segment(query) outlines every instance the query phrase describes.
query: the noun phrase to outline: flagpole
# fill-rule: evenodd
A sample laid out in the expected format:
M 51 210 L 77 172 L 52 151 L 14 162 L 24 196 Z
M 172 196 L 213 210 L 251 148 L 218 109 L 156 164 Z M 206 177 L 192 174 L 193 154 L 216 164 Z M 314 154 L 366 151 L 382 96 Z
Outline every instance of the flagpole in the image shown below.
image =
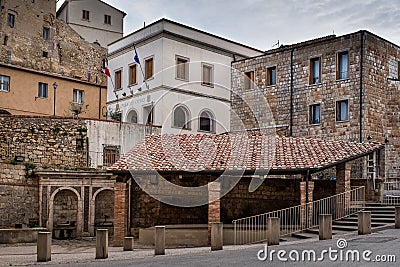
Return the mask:
M 140 62 L 136 48 L 135 43 L 133 43 L 134 50 L 135 52 L 135 56 L 137 56 L 138 60 L 136 61 L 135 57 L 134 59 L 136 63 L 137 62 L 139 65 L 141 70 L 144 81 L 145 84 L 147 89 L 149 89 L 149 87 L 147 83 L 147 80 L 146 80 L 144 72 L 142 66 Z

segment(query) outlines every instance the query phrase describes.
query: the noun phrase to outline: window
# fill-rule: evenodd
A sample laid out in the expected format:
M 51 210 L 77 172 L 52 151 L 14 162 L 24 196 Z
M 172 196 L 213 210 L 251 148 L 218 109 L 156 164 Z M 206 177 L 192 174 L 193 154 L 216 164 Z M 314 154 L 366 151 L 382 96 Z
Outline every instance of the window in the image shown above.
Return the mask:
M 349 118 L 349 101 L 347 100 L 340 100 L 336 102 L 336 121 L 347 121 Z
M 119 158 L 120 154 L 120 150 L 119 146 L 107 145 L 103 145 L 103 166 L 112 166 Z
M 82 20 L 86 20 L 89 21 L 89 11 L 87 10 L 82 10 Z
M 267 69 L 267 85 L 271 86 L 272 85 L 276 85 L 276 67 L 271 67 Z
M 127 118 L 127 122 L 136 123 L 138 122 L 138 118 L 137 113 L 135 110 L 131 110 L 128 114 Z
M 82 151 L 84 147 L 84 139 L 80 138 L 77 138 L 76 141 L 76 150 L 78 151 Z
M 189 60 L 185 58 L 179 57 L 177 57 L 176 60 L 176 78 L 179 79 L 184 80 L 188 80 L 188 73 L 189 63 L 188 65 Z
M 320 104 L 314 104 L 309 106 L 309 124 L 319 124 L 321 119 L 320 106 Z
M 145 60 L 145 78 L 146 80 L 152 78 L 154 74 L 154 62 L 153 58 L 150 58 Z
M 15 15 L 10 13 L 8 13 L 7 20 L 8 18 L 7 22 L 9 27 L 14 28 L 15 24 Z
M 213 67 L 212 65 L 204 64 L 202 66 L 203 71 L 202 74 L 202 85 L 209 86 L 213 86 Z
M 115 72 L 115 90 L 118 90 L 122 88 L 122 70 L 119 70 Z
M 137 65 L 135 64 L 130 66 L 129 67 L 129 85 L 133 85 L 137 83 Z
M 244 75 L 244 88 L 247 89 L 253 89 L 254 87 L 254 71 L 249 71 L 251 72 L 246 72 Z
M 84 92 L 83 90 L 75 89 L 73 91 L 73 102 L 79 104 L 83 104 L 84 102 Z
M 48 96 L 48 85 L 47 83 L 43 83 L 39 82 L 38 87 L 38 97 L 41 98 L 47 98 Z
M 348 78 L 349 66 L 349 58 L 348 51 L 346 51 L 338 53 L 337 60 L 338 58 L 338 62 L 337 67 L 338 65 L 337 74 L 337 79 L 346 79 Z
M 311 73 L 310 74 L 310 84 L 316 84 L 321 82 L 321 76 L 320 78 L 321 72 L 321 67 L 320 69 L 321 63 L 320 58 L 314 58 L 310 60 Z
M 104 15 L 104 24 L 112 25 L 111 24 L 111 16 L 109 15 Z
M 46 58 L 48 58 L 48 52 L 46 51 L 42 51 L 42 56 Z
M 201 131 L 214 132 L 214 119 L 212 114 L 208 111 L 202 111 L 200 115 L 200 119 L 199 124 L 200 122 L 199 129 Z
M 153 108 L 150 104 L 150 106 L 145 106 L 143 109 L 143 118 L 144 124 L 153 124 L 154 115 L 153 112 Z
M 6 76 L 0 75 L 0 91 L 7 92 L 9 92 L 10 77 L 8 76 Z
M 179 106 L 177 107 L 176 107 L 173 113 L 173 126 L 178 128 L 185 129 L 189 129 L 189 123 L 188 119 L 189 117 L 189 113 L 187 109 L 183 106 Z
M 47 27 L 43 27 L 43 39 L 45 40 L 49 40 L 50 38 L 50 29 Z

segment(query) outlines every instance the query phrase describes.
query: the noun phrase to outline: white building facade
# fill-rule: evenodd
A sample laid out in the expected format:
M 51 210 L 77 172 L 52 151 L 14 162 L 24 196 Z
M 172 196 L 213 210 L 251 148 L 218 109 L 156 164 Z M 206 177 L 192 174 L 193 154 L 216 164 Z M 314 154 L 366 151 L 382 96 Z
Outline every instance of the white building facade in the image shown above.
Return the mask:
M 123 20 L 126 15 L 126 13 L 100 0 L 65 0 L 62 6 L 57 10 L 57 18 L 64 20 L 66 23 L 88 42 L 92 43 L 96 42 L 105 48 L 110 43 L 115 41 L 123 37 Z
M 261 51 L 248 47 L 166 19 L 162 19 L 109 45 L 108 50 L 108 66 L 111 76 L 108 83 L 107 103 L 109 118 L 120 119 L 121 121 L 162 126 L 162 133 L 188 133 L 207 132 L 220 133 L 229 131 L 230 126 L 231 62 L 238 59 L 261 55 Z M 135 62 L 135 47 L 140 61 L 140 65 Z

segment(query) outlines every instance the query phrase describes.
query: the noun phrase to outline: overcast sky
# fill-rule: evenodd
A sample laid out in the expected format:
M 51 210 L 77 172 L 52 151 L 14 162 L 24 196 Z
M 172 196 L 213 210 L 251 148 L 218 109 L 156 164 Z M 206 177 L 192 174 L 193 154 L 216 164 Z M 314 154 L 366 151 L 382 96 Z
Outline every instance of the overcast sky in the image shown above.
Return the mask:
M 305 0 L 301 1 L 291 0 L 103 0 L 128 14 L 124 21 L 124 36 L 142 27 L 144 22 L 149 24 L 161 18 L 167 18 L 220 36 L 263 50 L 268 50 L 279 40 L 280 44 L 290 44 L 332 34 L 341 35 L 363 29 L 368 30 L 388 40 L 400 45 L 400 0 Z M 57 6 L 60 6 L 63 0 L 59 0 Z

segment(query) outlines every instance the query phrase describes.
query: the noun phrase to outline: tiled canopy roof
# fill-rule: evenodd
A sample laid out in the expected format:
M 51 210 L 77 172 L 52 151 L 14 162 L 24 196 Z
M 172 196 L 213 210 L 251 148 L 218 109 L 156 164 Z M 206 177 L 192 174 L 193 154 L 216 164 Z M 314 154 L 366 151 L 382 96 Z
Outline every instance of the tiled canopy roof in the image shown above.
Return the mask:
M 146 136 L 144 140 L 133 148 L 130 152 L 108 169 L 114 171 L 147 171 L 151 170 L 162 171 L 210 171 L 243 170 L 249 171 L 260 170 L 291 171 L 318 170 L 360 157 L 382 148 L 382 145 L 375 143 L 360 143 L 340 141 L 293 137 L 283 137 L 269 136 L 259 131 L 218 135 L 214 134 L 152 135 Z

